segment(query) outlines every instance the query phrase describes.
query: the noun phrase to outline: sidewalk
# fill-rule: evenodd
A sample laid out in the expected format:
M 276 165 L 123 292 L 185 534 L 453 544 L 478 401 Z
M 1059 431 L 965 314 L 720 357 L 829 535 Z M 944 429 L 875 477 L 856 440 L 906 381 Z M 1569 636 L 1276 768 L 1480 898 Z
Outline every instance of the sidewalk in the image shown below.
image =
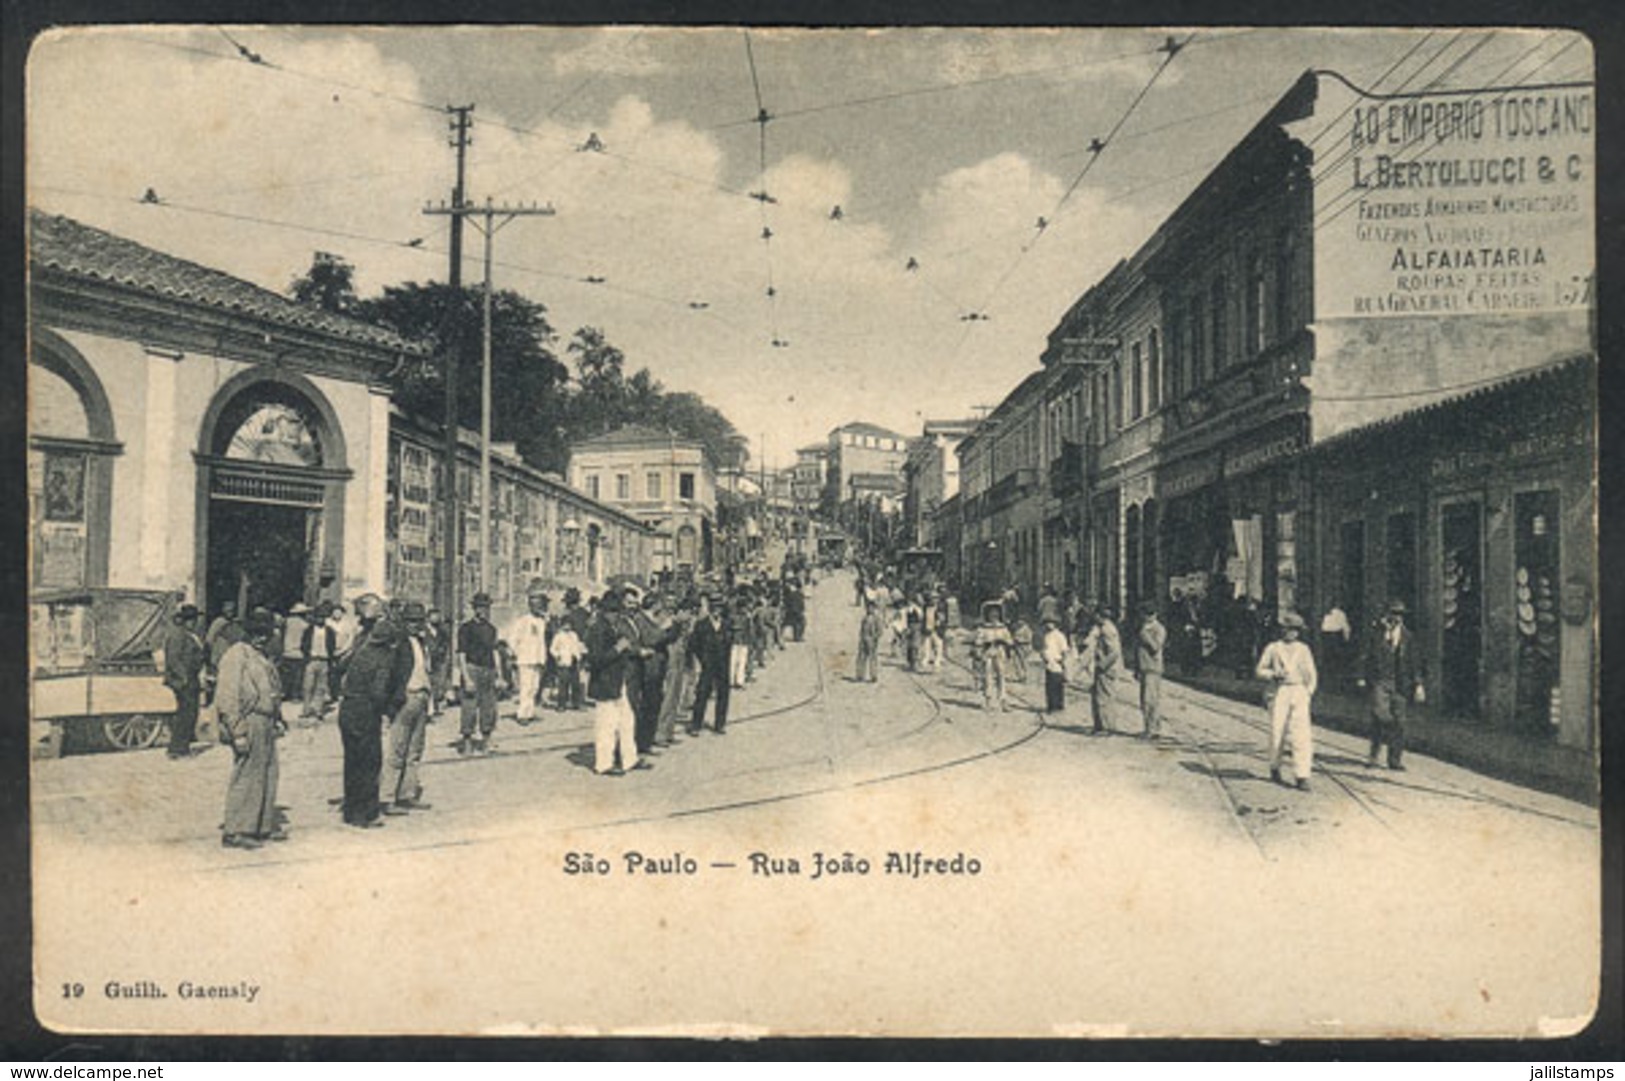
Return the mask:
M 1583 750 L 1545 742 L 1462 718 L 1440 716 L 1432 705 L 1411 705 L 1406 719 L 1407 749 L 1500 779 L 1595 806 L 1599 804 L 1599 782 L 1594 758 Z M 1364 696 L 1321 689 L 1314 697 L 1313 712 L 1314 724 L 1360 737 L 1370 733 Z M 1242 679 L 1209 665 L 1196 674 L 1169 672 L 1167 680 L 1253 705 L 1261 704 L 1261 684 L 1255 680 Z

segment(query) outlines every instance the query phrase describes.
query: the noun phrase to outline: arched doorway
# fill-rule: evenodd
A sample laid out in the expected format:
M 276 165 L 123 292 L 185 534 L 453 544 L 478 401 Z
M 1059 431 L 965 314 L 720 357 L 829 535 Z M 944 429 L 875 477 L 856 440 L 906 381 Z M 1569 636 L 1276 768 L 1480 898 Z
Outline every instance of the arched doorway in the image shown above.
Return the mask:
M 691 570 L 695 569 L 699 552 L 699 535 L 693 525 L 685 523 L 678 528 L 676 535 L 676 568 Z
M 200 598 L 211 612 L 230 599 L 243 608 L 257 605 L 284 612 L 296 602 L 312 604 L 326 594 L 337 600 L 336 584 L 342 562 L 344 482 L 349 479 L 343 435 L 336 417 L 324 396 L 308 379 L 287 373 L 257 369 L 242 373 L 222 386 L 205 417 L 196 456 L 198 464 Z
M 107 584 L 109 569 L 113 459 L 121 453 L 108 397 L 93 369 L 75 349 L 53 332 L 36 329 L 29 361 L 28 466 L 31 533 L 30 587 L 37 589 L 68 588 Z

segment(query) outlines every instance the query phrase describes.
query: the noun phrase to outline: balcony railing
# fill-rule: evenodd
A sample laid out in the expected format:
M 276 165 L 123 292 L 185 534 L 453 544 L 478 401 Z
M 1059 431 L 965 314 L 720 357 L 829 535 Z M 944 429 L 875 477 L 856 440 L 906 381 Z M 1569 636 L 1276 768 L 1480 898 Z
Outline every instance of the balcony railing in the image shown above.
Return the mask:
M 1050 462 L 1048 481 L 1050 493 L 1058 497 L 1063 497 L 1083 491 L 1089 481 L 1094 458 L 1091 447 L 1084 443 L 1065 440 L 1062 444 L 1060 455 Z

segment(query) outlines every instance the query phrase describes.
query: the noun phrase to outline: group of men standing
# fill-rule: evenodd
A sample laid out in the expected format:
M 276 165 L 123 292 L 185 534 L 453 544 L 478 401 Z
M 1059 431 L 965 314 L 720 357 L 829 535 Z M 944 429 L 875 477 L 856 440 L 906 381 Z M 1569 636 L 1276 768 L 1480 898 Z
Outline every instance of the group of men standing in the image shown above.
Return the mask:
M 1143 728 L 1137 735 L 1153 742 L 1161 738 L 1161 695 L 1170 635 L 1154 604 L 1144 604 L 1134 635 L 1132 673 L 1114 614 L 1106 606 L 1065 606 L 1047 585 L 1036 607 L 1040 631 L 1036 642 L 1044 673 L 1046 713 L 1064 712 L 1069 675 L 1088 688 L 1094 736 L 1118 732 L 1117 710 L 1137 672 Z M 1266 684 L 1265 699 L 1270 718 L 1268 761 L 1271 779 L 1281 784 L 1284 755 L 1291 748 L 1294 786 L 1307 790 L 1313 764 L 1311 702 L 1320 685 L 1313 652 L 1302 638 L 1306 623 L 1295 611 L 1285 611 L 1277 621 L 1279 636 L 1260 649 L 1250 673 Z M 1408 705 L 1426 699 L 1404 603 L 1396 599 L 1366 637 L 1357 686 L 1366 690 L 1370 739 L 1367 767 L 1378 768 L 1384 747 L 1388 769 L 1403 770 Z M 1032 638 L 1018 612 L 1008 612 L 1020 599 L 1011 591 L 984 603 L 970 639 L 971 668 L 986 711 L 1004 711 L 1007 679 L 1026 680 L 1026 653 Z M 883 624 L 870 593 L 860 625 L 856 679 L 873 682 Z

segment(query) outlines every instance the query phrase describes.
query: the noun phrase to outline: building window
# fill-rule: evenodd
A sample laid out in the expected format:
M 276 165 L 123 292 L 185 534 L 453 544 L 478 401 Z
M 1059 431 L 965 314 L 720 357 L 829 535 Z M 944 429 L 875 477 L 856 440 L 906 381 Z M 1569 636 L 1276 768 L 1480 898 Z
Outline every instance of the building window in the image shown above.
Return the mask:
M 1131 419 L 1138 419 L 1144 414 L 1144 393 L 1143 352 L 1141 343 L 1135 342 L 1132 347 L 1131 388 Z
M 1215 277 L 1210 290 L 1211 346 L 1211 369 L 1215 374 L 1222 372 L 1228 361 L 1227 322 L 1226 318 L 1227 296 L 1224 275 Z
M 1162 391 L 1162 362 L 1159 332 L 1155 329 L 1151 329 L 1148 338 L 1148 370 L 1147 407 L 1150 412 L 1160 408 Z
M 1294 245 L 1291 232 L 1282 232 L 1277 245 L 1275 272 L 1275 325 L 1274 340 L 1278 342 L 1288 337 L 1292 330 L 1292 294 Z
M 646 475 L 646 498 L 650 500 L 658 500 L 662 498 L 661 474 L 657 472 L 651 472 Z
M 1267 316 L 1267 297 L 1264 261 L 1262 256 L 1254 255 L 1250 265 L 1250 277 L 1246 299 L 1246 358 L 1250 359 L 1268 345 Z
M 1186 338 L 1190 380 L 1185 390 L 1193 391 L 1206 383 L 1208 379 L 1207 352 L 1204 348 L 1204 336 L 1203 313 L 1200 297 L 1193 297 L 1186 316 Z
M 625 501 L 630 499 L 630 474 L 616 474 L 616 497 L 618 500 Z
M 586 489 L 588 496 L 595 500 L 600 499 L 600 479 L 598 475 L 594 474 L 585 477 Z
M 695 475 L 691 472 L 684 472 L 679 475 L 679 497 L 684 500 L 695 500 Z

